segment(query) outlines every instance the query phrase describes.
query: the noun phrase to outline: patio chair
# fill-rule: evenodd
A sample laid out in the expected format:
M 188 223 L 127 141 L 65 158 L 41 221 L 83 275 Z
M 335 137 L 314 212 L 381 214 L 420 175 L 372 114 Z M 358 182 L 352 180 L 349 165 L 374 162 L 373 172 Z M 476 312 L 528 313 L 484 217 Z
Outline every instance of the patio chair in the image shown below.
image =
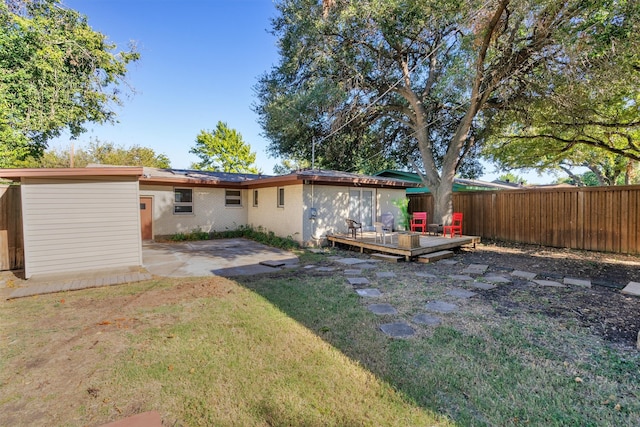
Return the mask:
M 380 239 L 381 243 L 386 244 L 386 239 L 387 235 L 388 235 L 390 239 L 390 243 L 392 243 L 392 240 L 391 229 L 387 227 L 381 222 L 376 222 L 374 223 L 375 231 L 375 242 L 377 243 L 378 236 L 380 236 Z
M 357 231 L 359 228 L 361 235 L 361 239 L 362 237 L 362 225 L 361 223 L 351 219 L 346 219 L 347 224 L 348 228 L 348 233 L 350 233 L 353 238 L 356 239 L 357 237 Z
M 452 218 L 452 223 L 443 227 L 443 236 L 447 237 L 446 236 L 448 231 L 450 233 L 450 237 L 453 238 L 457 232 L 461 238 L 462 236 L 462 230 L 463 214 L 459 212 L 454 212 Z
M 411 232 L 420 230 L 424 235 L 427 230 L 427 212 L 415 212 L 412 216 L 410 223 L 410 228 Z

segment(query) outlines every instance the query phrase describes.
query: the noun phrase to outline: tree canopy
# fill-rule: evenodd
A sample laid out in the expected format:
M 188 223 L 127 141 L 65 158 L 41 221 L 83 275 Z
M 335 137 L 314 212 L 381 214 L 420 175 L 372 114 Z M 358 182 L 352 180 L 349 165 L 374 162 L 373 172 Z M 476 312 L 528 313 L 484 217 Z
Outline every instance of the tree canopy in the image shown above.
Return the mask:
M 75 149 L 72 154 L 70 149 L 48 149 L 38 158 L 30 157 L 18 164 L 19 167 L 51 168 L 85 167 L 89 164 L 97 164 L 127 166 L 144 166 L 160 168 L 170 168 L 170 159 L 164 154 L 158 154 L 151 148 L 134 145 L 130 147 L 118 146 L 110 142 L 102 142 L 98 140 L 93 140 L 84 148 Z M 73 157 L 73 165 L 70 163 Z
M 114 106 L 120 104 L 122 95 L 121 87 L 127 72 L 127 66 L 140 57 L 133 47 L 127 51 L 115 52 L 116 46 L 108 42 L 106 36 L 92 29 L 83 15 L 62 5 L 60 0 L 5 0 L 0 3 L 0 166 L 11 166 L 18 160 L 31 156 L 40 157 L 50 139 L 67 130 L 73 139 L 85 131 L 84 125 L 88 122 L 102 123 L 115 121 Z
M 256 107 L 273 153 L 309 159 L 312 137 L 318 142 L 316 149 L 321 159 L 348 170 L 365 158 L 381 157 L 414 167 L 434 196 L 434 221 L 445 222 L 450 218 L 453 180 L 456 174 L 470 177 L 478 175 L 481 144 L 487 140 L 490 120 L 509 106 L 515 105 L 526 95 L 542 103 L 555 94 L 550 84 L 561 78 L 569 83 L 580 78 L 577 64 L 590 58 L 579 54 L 582 46 L 598 45 L 602 56 L 634 34 L 615 30 L 627 26 L 628 16 L 640 13 L 623 0 L 599 1 L 569 0 L 561 2 L 541 0 L 363 0 L 359 1 L 337 0 L 282 0 L 277 5 L 280 15 L 273 20 L 273 31 L 279 38 L 280 62 L 260 79 L 257 90 L 259 100 Z M 605 35 L 591 24 L 592 16 L 609 16 Z
M 196 139 L 196 145 L 190 149 L 190 153 L 195 154 L 202 160 L 197 163 L 193 163 L 192 168 L 200 170 L 229 172 L 232 173 L 259 173 L 258 169 L 255 165 L 256 153 L 251 151 L 251 146 L 243 141 L 241 134 L 234 129 L 230 129 L 226 123 L 219 121 L 215 131 L 209 131 L 201 130 Z

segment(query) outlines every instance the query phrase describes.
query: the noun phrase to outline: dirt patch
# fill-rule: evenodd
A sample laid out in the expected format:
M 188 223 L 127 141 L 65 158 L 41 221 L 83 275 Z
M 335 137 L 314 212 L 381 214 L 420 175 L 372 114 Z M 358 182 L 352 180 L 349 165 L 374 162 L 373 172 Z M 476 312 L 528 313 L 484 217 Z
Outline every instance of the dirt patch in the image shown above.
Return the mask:
M 165 305 L 183 302 L 187 304 L 200 297 L 223 297 L 237 289 L 237 285 L 224 278 L 212 277 L 204 279 L 186 279 L 171 287 L 156 287 L 153 282 L 40 296 L 1 302 L 0 340 L 7 345 L 0 351 L 2 358 L 11 362 L 2 364 L 0 371 L 1 408 L 0 413 L 0 425 L 69 425 L 103 424 L 104 418 L 92 418 L 100 414 L 109 414 L 118 419 L 141 412 L 135 407 L 120 407 L 103 396 L 102 390 L 110 385 L 99 382 L 104 359 L 114 360 L 130 348 L 129 336 L 142 328 L 159 326 L 157 322 L 166 323 L 172 321 L 170 316 L 140 318 L 141 312 Z M 27 403 L 37 401 L 37 405 Z
M 592 288 L 571 287 L 559 288 L 532 286 L 530 281 L 514 278 L 511 286 L 499 286 L 491 292 L 480 293 L 480 297 L 497 305 L 497 310 L 508 315 L 523 310 L 559 318 L 574 319 L 587 328 L 611 342 L 628 346 L 635 346 L 640 324 L 640 298 L 623 295 L 619 291 L 631 281 L 640 282 L 640 258 L 633 256 L 543 247 L 530 245 L 489 242 L 478 246 L 474 250 L 462 249 L 459 253 L 465 263 L 488 264 L 492 270 L 498 273 L 507 273 L 518 270 L 536 273 L 536 278 L 560 281 L 565 277 L 591 280 Z

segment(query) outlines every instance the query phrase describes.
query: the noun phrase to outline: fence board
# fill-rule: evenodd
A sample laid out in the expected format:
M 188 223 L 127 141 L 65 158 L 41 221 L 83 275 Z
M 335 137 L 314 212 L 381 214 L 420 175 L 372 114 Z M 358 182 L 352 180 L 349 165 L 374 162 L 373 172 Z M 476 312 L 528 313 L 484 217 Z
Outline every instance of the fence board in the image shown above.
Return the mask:
M 0 185 L 0 230 L 6 230 L 6 249 L 5 249 L 8 260 L 8 265 L 2 265 L 1 268 L 12 270 L 24 268 L 23 243 L 22 224 L 20 187 L 16 185 Z
M 454 211 L 464 212 L 463 232 L 485 238 L 596 251 L 640 254 L 640 186 L 613 186 L 609 187 L 585 187 L 469 192 L 454 193 L 453 200 Z M 411 194 L 410 199 L 410 213 L 421 209 L 433 215 L 433 197 L 429 194 Z

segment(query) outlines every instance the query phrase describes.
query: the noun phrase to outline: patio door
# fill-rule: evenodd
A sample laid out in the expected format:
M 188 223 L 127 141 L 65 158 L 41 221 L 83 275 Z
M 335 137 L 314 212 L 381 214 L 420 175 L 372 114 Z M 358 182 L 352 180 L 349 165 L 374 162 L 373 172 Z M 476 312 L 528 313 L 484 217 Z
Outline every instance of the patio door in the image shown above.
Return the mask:
M 373 194 L 373 190 L 368 190 L 352 189 L 349 193 L 349 212 L 350 218 L 362 223 L 363 227 L 373 227 L 373 213 L 374 209 Z

